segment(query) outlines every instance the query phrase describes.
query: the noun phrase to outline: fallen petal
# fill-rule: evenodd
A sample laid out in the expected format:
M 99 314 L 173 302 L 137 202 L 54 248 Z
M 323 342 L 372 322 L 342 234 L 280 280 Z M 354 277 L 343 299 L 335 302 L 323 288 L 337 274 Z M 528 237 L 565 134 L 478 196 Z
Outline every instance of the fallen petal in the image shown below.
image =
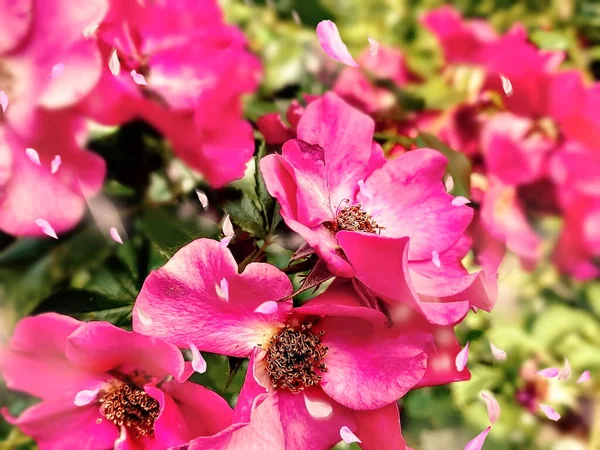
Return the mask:
M 233 238 L 233 236 L 226 236 L 219 242 L 220 248 L 226 248 L 229 244 Z
M 557 412 L 550 406 L 542 404 L 539 404 L 540 408 L 544 413 L 548 419 L 555 421 L 558 421 L 561 417 L 561 415 Z
M 501 74 L 499 74 L 502 83 L 502 87 L 505 93 L 508 97 L 512 96 L 513 92 L 513 89 L 512 84 L 508 78 Z
M 468 442 L 464 448 L 464 450 L 481 450 L 482 447 L 486 439 L 488 434 L 491 429 L 491 426 L 488 426 L 483 432 L 478 435 L 472 440 Z
M 191 351 L 192 355 L 192 367 L 196 372 L 201 373 L 205 373 L 207 369 L 207 364 L 205 360 L 196 346 L 190 341 L 188 341 L 188 345 Z
M 109 57 L 108 65 L 110 71 L 114 76 L 118 76 L 121 68 L 120 63 L 116 49 L 113 49 Z M 135 79 L 133 73 L 136 71 L 132 71 L 132 77 L 133 77 L 135 82 L 140 85 Z M 145 84 L 145 80 L 144 78 L 144 82 Z
M 41 218 L 37 218 L 35 222 L 41 229 L 43 233 L 55 239 L 59 239 L 55 231 L 51 225 L 45 220 Z
M 133 69 L 130 73 L 133 80 L 137 85 L 147 86 L 148 84 L 145 78 L 142 74 L 138 73 L 134 70 Z
M 5 91 L 1 90 L 0 91 L 0 107 L 2 108 L 2 112 L 5 112 L 8 106 L 8 97 Z
M 367 38 L 369 45 L 369 52 L 372 57 L 373 57 L 377 56 L 380 46 L 378 42 L 374 39 L 370 37 L 367 37 Z
M 445 181 L 445 186 L 447 194 L 448 193 L 453 189 L 454 185 L 454 180 L 452 176 L 450 175 L 449 174 Z
M 361 443 L 362 441 L 346 426 L 342 426 L 340 429 L 340 436 L 343 441 L 347 444 L 356 443 Z
M 562 369 L 560 371 L 557 376 L 559 381 L 560 380 L 565 380 L 569 378 L 572 370 L 569 362 L 567 358 L 565 357 L 564 365 Z
M 320 419 L 330 416 L 333 410 L 332 405 L 326 401 L 320 398 L 311 398 L 310 395 L 305 392 L 303 394 L 307 410 L 312 417 Z
M 464 370 L 467 364 L 469 356 L 469 344 L 467 341 L 467 343 L 463 349 L 457 354 L 455 362 L 456 366 L 456 367 L 459 372 Z
M 536 372 L 536 374 L 546 378 L 552 378 L 557 377 L 560 371 L 556 368 L 547 368 Z
M 120 236 L 118 231 L 115 227 L 111 227 L 110 230 L 110 235 L 113 240 L 118 243 L 123 244 L 122 238 Z
M 31 148 L 27 148 L 26 150 L 26 154 L 31 161 L 36 164 L 40 166 L 41 166 L 41 163 L 38 152 L 35 149 Z
M 196 189 L 196 193 L 201 204 L 204 210 L 205 209 L 208 207 L 208 198 L 206 194 L 201 190 Z
M 232 223 L 229 214 L 227 214 L 223 220 L 222 229 L 224 236 L 232 236 L 234 235 L 234 231 Z
M 100 390 L 98 389 L 91 390 L 83 390 L 77 393 L 74 400 L 74 404 L 77 406 L 84 406 L 89 404 L 93 402 L 96 398 Z
M 301 19 L 298 13 L 294 8 L 291 13 L 294 21 L 299 27 L 300 25 L 301 27 L 302 23 Z
M 85 27 L 83 31 L 83 35 L 86 39 L 93 36 L 94 35 L 96 30 L 98 29 L 99 25 L 95 24 Z
M 486 405 L 489 419 L 492 424 L 496 422 L 500 414 L 501 410 L 500 406 L 496 399 L 492 393 L 488 391 L 482 391 L 480 394 Z
M 471 202 L 470 200 L 462 196 L 458 196 L 454 198 L 451 203 L 454 206 L 462 206 L 467 204 Z
M 337 27 L 331 20 L 325 20 L 318 23 L 316 30 L 318 39 L 321 46 L 327 55 L 333 59 L 344 64 L 354 67 L 359 67 L 358 63 L 353 58 L 349 52 L 347 47 L 342 40 Z
M 441 268 L 441 264 L 440 257 L 439 253 L 437 251 L 433 250 L 432 253 L 432 262 L 437 269 Z
M 229 286 L 228 281 L 224 278 L 223 277 L 218 285 L 215 286 L 217 294 L 220 298 L 226 301 L 230 300 L 229 299 Z
M 583 383 L 589 381 L 591 377 L 590 376 L 590 372 L 591 371 L 587 370 L 583 372 L 579 378 L 578 377 L 577 383 Z
M 497 360 L 503 361 L 507 359 L 507 355 L 505 351 L 497 347 L 491 342 L 490 341 L 490 345 L 492 356 Z
M 254 311 L 254 312 L 264 314 L 272 314 L 276 312 L 278 308 L 278 306 L 277 302 L 273 301 L 266 301 L 258 306 Z
M 51 70 L 51 78 L 56 78 L 60 76 L 64 71 L 64 64 L 62 63 L 58 63 L 54 65 Z
M 368 198 L 372 198 L 372 193 L 369 191 L 364 182 L 362 179 L 358 181 L 359 190 L 361 193 L 363 195 Z
M 55 155 L 55 156 L 51 162 L 51 173 L 54 174 L 57 172 L 62 162 L 61 156 L 59 155 Z

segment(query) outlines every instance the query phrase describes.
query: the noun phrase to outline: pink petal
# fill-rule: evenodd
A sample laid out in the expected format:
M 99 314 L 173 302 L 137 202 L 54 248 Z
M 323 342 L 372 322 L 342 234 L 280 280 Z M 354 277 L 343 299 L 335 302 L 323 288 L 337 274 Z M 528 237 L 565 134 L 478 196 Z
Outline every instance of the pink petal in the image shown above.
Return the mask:
M 497 360 L 503 361 L 507 359 L 507 355 L 505 351 L 500 349 L 497 347 L 491 342 L 490 341 L 490 345 L 492 356 Z
M 591 371 L 587 370 L 583 372 L 577 381 L 577 383 L 582 383 L 586 382 L 590 380 L 590 372 Z
M 64 71 L 64 64 L 62 63 L 58 63 L 54 65 L 51 70 L 51 78 L 56 78 L 60 76 L 61 76 Z
M 35 222 L 41 229 L 43 233 L 55 239 L 59 239 L 55 231 L 51 225 L 45 220 L 41 218 L 37 218 Z
M 229 285 L 228 280 L 224 278 L 220 280 L 219 284 L 215 286 L 216 290 L 217 296 L 226 301 L 230 300 L 229 299 Z
M 456 367 L 458 371 L 463 371 L 465 368 L 467 364 L 469 356 L 469 344 L 467 341 L 467 343 L 463 349 L 457 354 L 455 361 Z
M 437 269 L 441 268 L 441 264 L 440 257 L 439 253 L 437 251 L 433 250 L 432 253 L 432 262 Z
M 483 391 L 480 394 L 485 403 L 486 403 L 488 414 L 489 419 L 492 424 L 496 422 L 499 416 L 501 411 L 499 403 L 491 392 Z
M 62 160 L 60 155 L 55 155 L 55 156 L 51 162 L 51 173 L 54 174 L 58 171 L 59 168 L 62 163 Z
M 464 448 L 464 450 L 481 450 L 482 447 L 488 434 L 491 429 L 491 426 L 488 426 L 486 429 L 472 440 L 468 442 Z
M 196 189 L 196 193 L 201 204 L 204 210 L 205 209 L 208 207 L 208 198 L 206 194 L 201 190 Z
M 380 45 L 379 44 L 376 40 L 370 37 L 367 37 L 367 38 L 369 45 L 369 52 L 372 57 L 376 56 L 379 52 Z
M 258 307 L 253 311 L 257 313 L 268 314 L 272 314 L 276 312 L 278 308 L 278 306 L 277 302 L 273 301 L 266 301 L 258 306 Z
M 458 196 L 454 198 L 451 203 L 454 206 L 462 206 L 467 204 L 471 202 L 470 200 L 462 196 Z
M 513 89 L 512 84 L 508 78 L 501 74 L 499 75 L 501 80 L 503 90 L 508 97 L 512 96 L 513 94 Z
M 234 231 L 232 223 L 229 214 L 227 214 L 223 220 L 222 229 L 224 236 L 228 237 L 234 235 Z
M 41 163 L 38 152 L 35 149 L 31 148 L 27 148 L 26 150 L 26 154 L 31 161 L 35 164 L 41 167 Z
M 331 20 L 320 21 L 316 28 L 317 36 L 321 46 L 327 55 L 333 59 L 344 64 L 354 67 L 359 67 L 358 63 L 352 57 L 342 40 L 337 27 Z
M 308 391 L 303 392 L 304 399 L 307 410 L 311 417 L 319 419 L 322 419 L 330 416 L 333 410 L 332 404 L 323 397 L 317 397 L 312 395 L 312 391 L 308 390 Z
M 145 78 L 142 74 L 138 73 L 134 70 L 133 69 L 130 73 L 133 80 L 137 85 L 145 86 L 149 85 L 148 84 Z
M 5 91 L 1 90 L 0 91 L 0 107 L 2 108 L 2 112 L 6 112 L 6 110 L 8 106 L 8 97 Z
M 358 182 L 359 190 L 364 197 L 371 198 L 372 196 L 372 194 L 368 189 L 365 184 L 364 180 L 360 179 Z
M 207 369 L 207 364 L 205 360 L 198 349 L 194 343 L 188 342 L 192 355 L 192 367 L 196 372 L 201 373 L 205 373 Z
M 108 63 L 109 69 L 111 73 L 115 76 L 118 76 L 121 68 L 119 59 L 117 54 L 117 50 L 115 49 L 114 48 L 110 55 Z M 137 84 L 144 84 L 142 83 L 138 83 L 135 78 L 135 77 L 132 72 L 132 76 Z
M 137 317 L 140 323 L 144 326 L 149 326 L 153 324 L 153 321 L 151 317 L 138 305 L 136 305 L 135 312 L 136 310 Z
M 565 357 L 564 365 L 563 367 L 558 374 L 558 380 L 565 380 L 569 378 L 571 374 L 571 367 L 569 362 L 567 358 Z
M 221 240 L 219 243 L 220 248 L 226 248 L 229 244 L 233 238 L 233 236 L 227 236 L 222 239 Z
M 547 368 L 536 372 L 536 374 L 546 378 L 553 378 L 558 376 L 560 371 L 559 369 L 555 368 Z
M 113 240 L 118 243 L 123 244 L 122 238 L 120 236 L 118 231 L 115 227 L 111 227 L 110 230 L 110 235 Z
M 340 428 L 340 436 L 343 441 L 347 444 L 356 443 L 361 443 L 362 441 L 346 426 L 344 426 Z
M 561 417 L 561 415 L 557 412 L 550 406 L 542 404 L 539 404 L 540 408 L 544 413 L 548 419 L 555 421 L 558 421 Z
M 452 176 L 450 175 L 449 174 L 445 181 L 445 186 L 447 194 L 448 193 L 453 190 L 454 184 L 454 180 Z
M 97 397 L 100 390 L 99 388 L 91 390 L 83 390 L 78 392 L 75 397 L 74 402 L 75 406 L 84 406 L 93 402 Z
M 83 33 L 84 38 L 88 39 L 89 38 L 95 35 L 95 33 L 99 26 L 98 24 L 93 24 L 84 28 Z

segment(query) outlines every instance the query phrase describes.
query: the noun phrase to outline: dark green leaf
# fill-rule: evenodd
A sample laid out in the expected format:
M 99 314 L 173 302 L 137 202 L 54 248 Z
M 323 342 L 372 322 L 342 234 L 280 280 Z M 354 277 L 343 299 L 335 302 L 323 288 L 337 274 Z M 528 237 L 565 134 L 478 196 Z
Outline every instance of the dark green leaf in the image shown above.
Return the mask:
M 227 202 L 224 206 L 225 211 L 229 214 L 232 221 L 234 223 L 244 230 L 253 235 L 261 238 L 265 238 L 265 230 L 266 228 L 263 216 L 257 206 L 247 195 L 243 195 L 240 200 Z

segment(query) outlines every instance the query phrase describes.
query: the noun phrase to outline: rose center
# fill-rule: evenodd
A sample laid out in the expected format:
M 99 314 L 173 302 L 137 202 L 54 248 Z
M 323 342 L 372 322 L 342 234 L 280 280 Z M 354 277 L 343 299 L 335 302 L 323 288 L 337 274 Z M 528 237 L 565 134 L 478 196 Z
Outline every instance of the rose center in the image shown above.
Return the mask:
M 154 423 L 160 412 L 160 406 L 158 401 L 148 395 L 144 390 L 137 386 L 126 383 L 115 385 L 102 396 L 99 401 L 101 405 L 101 414 L 116 425 L 120 427 L 124 427 L 133 434 L 135 438 L 142 436 L 152 436 Z
M 265 359 L 266 370 L 270 377 L 273 389 L 287 389 L 294 393 L 298 393 L 308 387 L 316 385 L 321 381 L 322 373 L 328 371 L 324 360 L 329 349 L 322 345 L 320 338 L 324 335 L 323 331 L 316 333 L 311 332 L 312 323 L 308 323 L 295 328 L 287 327 L 271 338 Z
M 360 204 L 345 207 L 339 211 L 335 220 L 330 228 L 335 232 L 344 230 L 351 231 L 360 231 L 370 233 L 377 233 L 385 228 L 377 223 L 369 213 L 363 211 Z

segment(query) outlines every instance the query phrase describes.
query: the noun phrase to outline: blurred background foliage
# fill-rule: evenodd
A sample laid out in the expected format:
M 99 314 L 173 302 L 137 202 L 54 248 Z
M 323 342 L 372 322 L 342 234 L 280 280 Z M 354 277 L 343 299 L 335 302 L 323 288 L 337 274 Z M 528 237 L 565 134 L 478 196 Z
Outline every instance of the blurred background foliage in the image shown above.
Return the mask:
M 231 248 L 236 255 L 260 254 L 279 267 L 287 266 L 293 248 L 299 245 L 295 238 L 281 233 L 276 209 L 250 164 L 247 176 L 230 187 L 211 192 L 200 178 L 175 159 L 159 136 L 144 123 L 132 123 L 118 129 L 98 129 L 89 146 L 108 161 L 109 173 L 103 196 L 118 207 L 128 231 L 124 246 L 115 244 L 90 219 L 58 241 L 11 238 L 0 234 L 0 332 L 4 341 L 22 316 L 37 312 L 58 311 L 85 320 L 106 320 L 128 328 L 131 307 L 147 273 L 165 262 L 182 245 L 198 237 L 219 238 L 222 211 L 213 206 L 203 212 L 193 188 L 205 189 L 211 205 L 222 204 L 240 230 Z M 500 271 L 500 297 L 493 314 L 472 314 L 458 330 L 461 342 L 470 341 L 472 380 L 450 386 L 414 391 L 401 400 L 403 429 L 409 444 L 418 450 L 457 450 L 489 424 L 484 404 L 479 397 L 480 390 L 493 391 L 503 410 L 485 445 L 486 450 L 552 449 L 557 450 L 600 449 L 600 314 L 600 281 L 579 283 L 558 274 L 550 263 L 543 264 L 532 273 L 523 272 L 517 259 L 508 255 Z M 221 0 L 229 20 L 241 26 L 249 37 L 251 49 L 261 56 L 266 72 L 260 92 L 246 102 L 246 116 L 253 121 L 266 112 L 285 111 L 290 101 L 304 93 L 319 94 L 330 88 L 340 66 L 324 58 L 316 40 L 315 25 L 324 18 L 335 21 L 352 54 L 358 55 L 367 49 L 367 36 L 404 51 L 410 68 L 426 80 L 417 92 L 424 97 L 427 106 L 444 107 L 463 94 L 457 86 L 440 81 L 441 54 L 433 36 L 418 24 L 419 15 L 446 2 L 431 0 Z M 486 19 L 500 32 L 519 22 L 527 28 L 531 40 L 541 48 L 567 51 L 571 65 L 585 72 L 589 79 L 600 79 L 600 2 L 585 0 L 457 0 L 452 3 L 466 16 Z M 207 355 L 208 371 L 195 379 L 222 394 L 233 403 L 243 380 L 244 364 L 214 355 Z M 0 423 L 1 449 L 34 448 L 29 440 L 4 422 Z M 566 355 L 574 369 L 570 381 L 545 380 L 532 375 L 538 368 L 561 367 Z M 30 398 L 0 388 L 0 404 L 16 414 L 32 402 Z M 540 402 L 552 404 L 564 417 L 556 423 L 545 418 L 535 406 Z M 495 361 L 490 354 L 490 341 L 507 352 L 507 361 Z M 587 383 L 574 383 L 583 370 L 590 370 L 593 378 Z M 249 200 L 240 201 L 240 190 Z

